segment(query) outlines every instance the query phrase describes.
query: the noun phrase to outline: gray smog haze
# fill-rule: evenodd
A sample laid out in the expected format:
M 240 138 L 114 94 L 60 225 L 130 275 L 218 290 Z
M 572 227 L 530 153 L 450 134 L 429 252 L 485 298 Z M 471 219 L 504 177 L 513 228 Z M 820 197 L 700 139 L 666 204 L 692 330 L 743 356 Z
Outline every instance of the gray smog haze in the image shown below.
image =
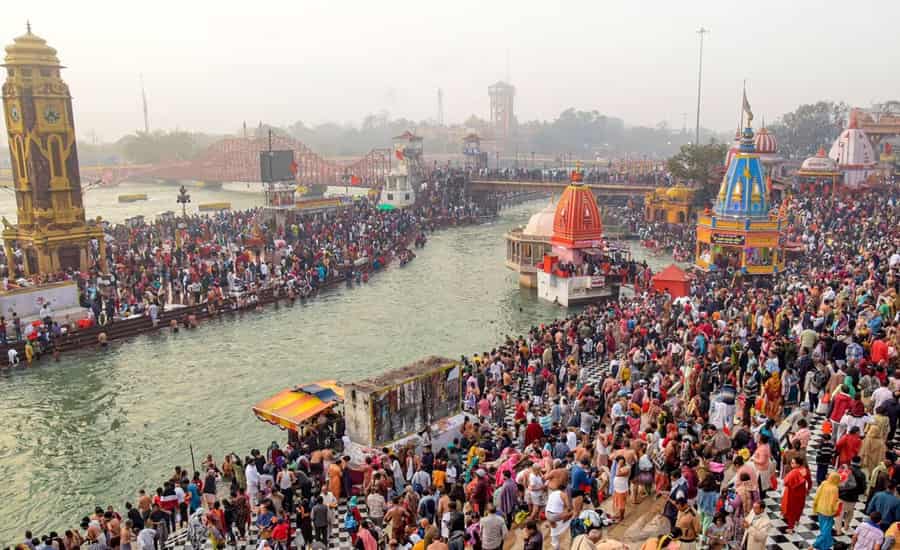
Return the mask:
M 58 50 L 75 101 L 77 129 L 83 138 L 93 132 L 106 142 L 142 127 L 139 74 L 144 73 L 152 128 L 232 132 L 243 123 L 358 122 L 366 115 L 386 109 L 391 116 L 421 120 L 437 116 L 436 89 L 444 89 L 445 121 L 457 124 L 473 114 L 488 118 L 487 85 L 506 77 L 508 50 L 510 80 L 517 87 L 516 114 L 519 120 L 552 119 L 568 106 L 618 116 L 631 125 L 665 122 L 680 129 L 684 112 L 692 129 L 695 112 L 699 26 L 710 28 L 705 43 L 702 126 L 729 131 L 738 123 L 742 80 L 746 79 L 754 113 L 770 120 L 800 104 L 822 99 L 843 100 L 856 107 L 900 96 L 900 40 L 896 32 L 900 3 L 883 0 L 831 1 L 590 1 L 402 1 L 242 2 L 199 0 L 140 2 L 4 0 L 0 36 L 6 45 L 23 32 L 28 18 L 35 32 Z

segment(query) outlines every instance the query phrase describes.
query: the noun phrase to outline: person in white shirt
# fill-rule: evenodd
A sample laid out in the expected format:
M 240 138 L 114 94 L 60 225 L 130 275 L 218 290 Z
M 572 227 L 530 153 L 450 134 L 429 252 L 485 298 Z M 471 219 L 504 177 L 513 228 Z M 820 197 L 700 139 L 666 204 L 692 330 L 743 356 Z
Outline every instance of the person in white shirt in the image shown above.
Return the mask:
M 889 380 L 884 380 L 886 381 L 882 382 L 880 387 L 873 392 L 872 397 L 874 408 L 873 410 L 877 410 L 882 404 L 891 398 L 893 394 L 889 387 Z
M 157 536 L 157 531 L 149 527 L 146 527 L 140 531 L 137 537 L 138 545 L 140 550 L 154 550 L 155 546 L 155 540 Z
M 184 490 L 180 484 L 176 484 L 175 487 L 176 502 L 178 503 L 178 507 L 175 509 L 176 517 L 175 519 L 176 525 L 180 525 L 182 521 L 187 521 L 188 517 L 182 517 L 181 512 L 182 504 L 185 503 L 185 498 L 186 494 Z
M 8 356 L 9 366 L 13 366 L 19 363 L 18 353 L 15 348 L 10 347 L 8 350 Z
M 575 428 L 569 428 L 566 435 L 566 443 L 570 451 L 574 451 L 578 444 L 577 436 L 575 432 Z
M 260 485 L 259 484 L 260 480 L 259 473 L 254 463 L 251 459 L 247 464 L 245 468 L 245 475 L 248 491 L 252 505 L 255 505 L 258 497 Z

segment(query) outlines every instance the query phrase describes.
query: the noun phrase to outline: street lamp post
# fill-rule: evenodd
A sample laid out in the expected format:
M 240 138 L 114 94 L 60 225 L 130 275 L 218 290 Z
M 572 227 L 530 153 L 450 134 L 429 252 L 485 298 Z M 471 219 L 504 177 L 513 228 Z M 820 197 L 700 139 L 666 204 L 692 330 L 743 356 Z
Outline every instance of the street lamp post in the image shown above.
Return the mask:
M 703 52 L 703 43 L 704 35 L 709 33 L 710 31 L 701 26 L 701 27 L 697 32 L 700 38 L 699 56 L 698 75 L 698 82 L 697 103 L 696 116 L 695 139 L 695 144 L 700 145 L 700 140 L 699 134 L 700 132 L 700 119 L 701 97 L 702 68 Z
M 182 205 L 183 217 L 186 218 L 186 204 L 191 203 L 191 198 L 184 185 L 181 185 L 177 199 L 177 203 Z

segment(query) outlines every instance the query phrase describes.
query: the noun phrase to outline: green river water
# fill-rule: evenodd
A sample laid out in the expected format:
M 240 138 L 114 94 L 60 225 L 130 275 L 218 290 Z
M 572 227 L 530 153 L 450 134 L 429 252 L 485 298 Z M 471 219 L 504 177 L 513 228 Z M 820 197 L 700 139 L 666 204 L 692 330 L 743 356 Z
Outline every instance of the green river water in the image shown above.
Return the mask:
M 541 200 L 508 209 L 493 223 L 447 230 L 434 234 L 413 263 L 375 275 L 366 286 L 333 290 L 303 305 L 269 307 L 263 312 L 226 316 L 209 322 L 190 332 L 149 334 L 113 344 L 107 351 L 66 354 L 57 365 L 44 361 L 32 369 L 0 374 L 0 480 L 0 536 L 7 544 L 20 542 L 27 527 L 39 533 L 73 526 L 96 505 L 123 507 L 125 500 L 135 501 L 138 489 L 154 490 L 176 464 L 189 467 L 191 443 L 198 461 L 211 452 L 219 462 L 226 452 L 244 453 L 285 437 L 283 432 L 256 419 L 250 409 L 254 403 L 286 387 L 323 378 L 358 379 L 433 354 L 455 358 L 492 348 L 507 334 L 521 334 L 532 325 L 564 314 L 563 309 L 538 301 L 533 291 L 518 289 L 515 275 L 504 267 L 504 233 L 544 206 Z M 86 196 L 87 212 L 116 222 L 138 213 L 150 218 L 163 210 L 175 210 L 176 188 L 125 183 L 117 189 L 90 190 Z M 192 189 L 193 203 L 230 200 L 235 209 L 259 204 L 257 195 Z M 117 204 L 118 193 L 150 194 L 149 202 Z M 15 205 L 11 195 L 0 197 L 0 213 L 14 221 Z M 651 265 L 664 263 L 663 258 L 652 258 Z

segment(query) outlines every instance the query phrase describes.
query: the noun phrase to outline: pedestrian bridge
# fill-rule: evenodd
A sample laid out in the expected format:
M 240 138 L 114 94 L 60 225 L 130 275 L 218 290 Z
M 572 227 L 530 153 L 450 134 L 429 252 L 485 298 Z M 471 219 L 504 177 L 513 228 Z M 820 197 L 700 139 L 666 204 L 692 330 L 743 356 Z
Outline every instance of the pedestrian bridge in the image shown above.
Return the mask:
M 558 181 L 508 180 L 484 178 L 486 179 L 473 178 L 469 183 L 469 190 L 475 192 L 510 192 L 533 191 L 560 194 L 569 183 Z M 612 196 L 623 197 L 641 195 L 654 191 L 655 187 L 649 184 L 626 183 L 585 183 L 597 196 Z

